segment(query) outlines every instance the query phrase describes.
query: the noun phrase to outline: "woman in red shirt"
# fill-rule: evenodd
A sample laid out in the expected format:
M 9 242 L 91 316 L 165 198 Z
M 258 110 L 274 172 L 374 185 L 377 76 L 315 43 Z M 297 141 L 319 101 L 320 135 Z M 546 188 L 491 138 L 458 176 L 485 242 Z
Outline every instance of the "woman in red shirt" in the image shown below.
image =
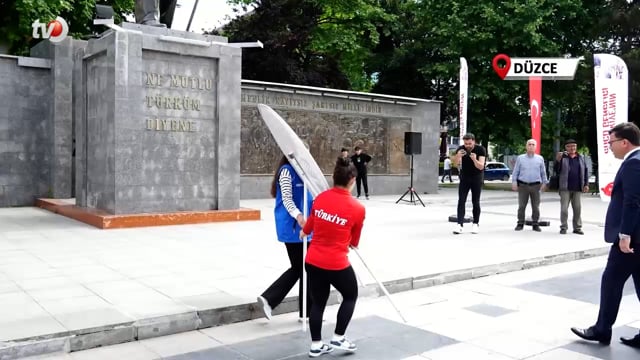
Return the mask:
M 310 246 L 305 261 L 305 267 L 309 277 L 310 292 L 312 300 L 310 316 L 310 329 L 312 341 L 309 357 L 316 357 L 332 351 L 337 348 L 352 352 L 356 350 L 356 345 L 345 338 L 344 334 L 353 314 L 358 294 L 358 287 L 354 271 L 348 260 L 349 247 L 357 248 L 365 216 L 365 207 L 350 195 L 358 172 L 350 159 L 338 157 L 333 175 L 334 187 L 318 195 L 315 199 L 308 219 L 300 234 L 300 238 L 313 232 L 313 241 Z M 338 311 L 335 332 L 329 344 L 323 343 L 321 333 L 323 313 L 330 293 L 331 284 L 341 293 L 343 300 Z

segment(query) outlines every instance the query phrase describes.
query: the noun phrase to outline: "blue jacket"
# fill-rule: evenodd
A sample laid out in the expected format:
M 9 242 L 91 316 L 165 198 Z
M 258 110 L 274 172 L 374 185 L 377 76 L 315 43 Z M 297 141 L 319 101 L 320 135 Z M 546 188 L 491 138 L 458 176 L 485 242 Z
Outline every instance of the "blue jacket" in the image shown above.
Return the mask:
M 640 245 L 640 150 L 637 150 L 628 157 L 621 165 L 616 175 L 611 193 L 611 197 L 606 216 L 605 227 L 605 241 L 609 243 L 617 243 L 619 239 L 618 233 L 626 234 L 631 236 L 631 244 L 636 246 Z M 604 184 L 605 189 L 608 184 Z
M 284 205 L 279 182 L 277 180 L 276 185 L 276 195 L 274 212 L 277 236 L 279 241 L 287 243 L 296 242 L 301 242 L 299 234 L 302 229 L 298 224 L 295 218 L 291 217 Z M 278 179 L 283 169 L 288 169 L 292 179 L 292 193 L 293 201 L 298 209 L 302 212 L 304 211 L 303 202 L 304 204 L 304 184 L 302 178 L 300 178 L 291 165 L 285 163 L 278 171 Z M 307 194 L 308 211 L 311 211 L 313 200 L 311 193 Z M 308 242 L 312 238 L 308 236 Z

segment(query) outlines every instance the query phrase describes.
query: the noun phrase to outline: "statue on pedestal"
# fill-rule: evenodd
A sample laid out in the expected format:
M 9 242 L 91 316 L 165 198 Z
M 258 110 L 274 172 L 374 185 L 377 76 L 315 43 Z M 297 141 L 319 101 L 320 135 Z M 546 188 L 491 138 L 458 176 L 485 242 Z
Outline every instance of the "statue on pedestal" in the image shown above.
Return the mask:
M 171 27 L 172 20 L 177 2 L 177 0 L 135 0 L 135 19 L 138 24 L 162 27 Z

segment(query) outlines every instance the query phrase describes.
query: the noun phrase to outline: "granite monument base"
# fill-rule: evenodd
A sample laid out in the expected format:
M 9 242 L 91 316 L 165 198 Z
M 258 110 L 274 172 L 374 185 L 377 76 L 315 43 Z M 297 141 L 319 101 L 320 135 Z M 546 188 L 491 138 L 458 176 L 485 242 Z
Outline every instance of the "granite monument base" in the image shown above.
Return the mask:
M 74 199 L 51 199 L 41 198 L 36 200 L 36 206 L 43 209 L 65 216 L 101 229 L 111 229 L 145 227 L 154 226 L 195 224 L 217 222 L 261 220 L 261 213 L 259 210 L 244 208 L 229 210 L 191 211 L 183 211 L 167 213 L 148 213 L 113 215 L 101 210 L 77 206 Z

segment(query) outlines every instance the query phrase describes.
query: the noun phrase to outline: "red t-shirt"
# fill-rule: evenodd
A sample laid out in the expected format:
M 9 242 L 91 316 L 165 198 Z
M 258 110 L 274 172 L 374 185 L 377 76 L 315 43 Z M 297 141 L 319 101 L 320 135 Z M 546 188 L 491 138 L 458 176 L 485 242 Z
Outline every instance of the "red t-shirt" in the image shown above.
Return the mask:
M 313 206 L 303 230 L 307 234 L 313 233 L 313 239 L 310 244 L 305 261 L 310 264 L 326 270 L 341 270 L 347 268 L 350 264 L 347 256 L 349 245 L 356 247 L 358 246 L 366 210 L 363 205 L 354 199 L 348 190 L 335 187 L 321 193 L 314 199 Z

